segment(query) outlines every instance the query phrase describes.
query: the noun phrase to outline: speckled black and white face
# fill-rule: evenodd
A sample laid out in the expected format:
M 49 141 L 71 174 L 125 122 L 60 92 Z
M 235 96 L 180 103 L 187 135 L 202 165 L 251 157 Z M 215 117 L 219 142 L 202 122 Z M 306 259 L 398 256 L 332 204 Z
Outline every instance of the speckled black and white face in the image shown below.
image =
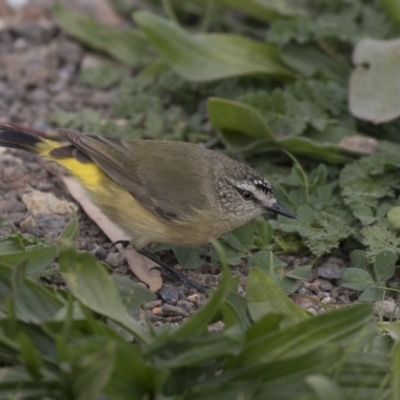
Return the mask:
M 225 175 L 218 180 L 218 184 L 216 190 L 220 204 L 227 214 L 244 223 L 248 222 L 266 212 L 271 212 L 283 215 L 290 218 L 296 218 L 293 214 L 278 205 L 273 193 L 270 183 L 255 171 L 248 167 L 240 165 L 240 168 L 230 169 L 229 176 Z
M 250 220 L 265 212 L 267 208 L 272 207 L 276 202 L 270 183 L 254 173 L 255 174 L 247 174 L 244 178 L 240 179 L 239 177 L 229 177 L 221 181 L 218 190 L 220 202 L 223 208 L 230 213 L 244 213 L 243 217 Z

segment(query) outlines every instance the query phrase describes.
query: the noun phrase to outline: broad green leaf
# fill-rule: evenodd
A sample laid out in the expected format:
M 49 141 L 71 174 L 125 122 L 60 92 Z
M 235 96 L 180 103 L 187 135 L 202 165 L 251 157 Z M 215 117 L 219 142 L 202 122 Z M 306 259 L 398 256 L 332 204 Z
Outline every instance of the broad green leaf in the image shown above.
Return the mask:
M 380 3 L 383 9 L 386 13 L 389 18 L 399 27 L 400 27 L 400 0 L 380 0 Z
M 343 279 L 342 285 L 351 289 L 360 291 L 366 289 L 375 283 L 373 279 L 370 274 L 366 271 L 359 268 L 348 268 L 344 270 Z
M 199 364 L 203 364 L 206 362 L 212 362 L 217 358 L 232 355 L 236 353 L 238 349 L 238 340 L 227 335 L 221 332 L 210 332 L 210 334 L 197 336 L 176 342 L 167 342 L 164 346 L 157 348 L 152 352 L 145 355 L 150 359 L 154 358 L 154 362 L 161 368 L 189 368 Z
M 372 305 L 366 304 L 347 309 L 335 311 L 315 317 L 306 319 L 289 326 L 275 333 L 269 334 L 247 344 L 244 348 L 239 360 L 240 364 L 247 365 L 252 365 L 263 362 L 269 362 L 276 360 L 283 359 L 306 353 L 325 346 L 330 343 L 345 343 L 357 339 L 358 343 L 362 343 L 362 339 L 369 336 L 373 328 L 372 323 Z
M 200 268 L 204 264 L 204 260 L 200 257 L 200 253 L 199 249 L 183 247 L 179 246 L 175 246 L 173 249 L 174 253 L 177 258 L 179 263 L 183 268 L 188 269 L 195 269 Z
M 41 245 L 39 246 L 22 248 L 13 242 L 9 241 L 0 243 L 0 262 L 7 264 L 11 266 L 23 261 L 26 261 L 26 274 L 29 275 L 42 271 L 50 265 L 55 260 L 56 254 L 56 247 L 53 245 Z
M 398 50 L 400 45 L 400 39 L 386 41 L 373 39 L 363 39 L 356 45 L 353 55 L 353 61 L 355 65 L 355 69 L 351 74 L 349 90 L 349 105 L 351 113 L 358 118 L 375 123 L 381 123 L 390 121 L 400 116 L 400 106 L 398 100 L 400 96 L 400 55 Z
M 378 322 L 377 325 L 378 331 L 381 333 L 389 335 L 394 341 L 399 341 L 400 337 L 400 321 L 397 321 L 393 322 Z
M 227 297 L 225 301 L 220 307 L 221 312 L 223 316 L 223 320 L 226 327 L 238 326 L 245 330 L 251 326 L 251 319 L 248 310 L 247 306 L 246 299 L 239 295 L 235 293 L 230 292 Z
M 310 374 L 324 371 L 336 361 L 334 360 L 339 360 L 342 353 L 336 345 L 331 345 L 324 348 L 312 351 L 306 354 L 283 360 L 276 360 L 270 363 L 266 363 L 249 366 L 243 366 L 239 365 L 238 368 L 218 375 L 216 378 L 208 380 L 205 385 L 217 389 L 223 384 L 227 390 L 236 382 L 240 382 L 243 384 L 247 382 L 255 383 L 260 381 L 265 383 L 267 387 L 271 388 L 274 384 L 282 386 L 283 381 L 285 385 L 291 385 L 298 380 L 303 379 Z M 265 398 L 275 398 L 269 396 Z M 288 399 L 291 397 L 282 397 Z
M 359 297 L 359 301 L 372 302 L 374 302 L 383 298 L 384 294 L 384 287 L 383 289 L 384 283 L 382 282 L 377 282 L 376 285 L 382 287 L 377 287 L 371 286 L 373 287 L 367 287 Z
M 391 380 L 392 400 L 400 400 L 400 341 L 397 341 L 397 342 L 394 347 L 392 355 L 391 377 L 392 379 Z
M 250 326 L 245 333 L 245 338 L 247 343 L 258 340 L 259 338 L 264 337 L 268 334 L 278 331 L 281 323 L 284 318 L 283 314 L 279 314 L 269 313 L 262 317 L 257 321 Z
M 378 282 L 384 282 L 393 277 L 395 270 L 395 264 L 398 258 L 396 254 L 391 251 L 383 251 L 377 255 L 375 259 L 374 266 L 375 277 Z
M 253 256 L 251 260 L 251 266 L 259 268 L 263 272 L 268 275 L 271 280 L 283 290 L 289 293 L 294 293 L 297 289 L 299 284 L 295 279 L 291 279 L 287 277 L 284 269 L 279 259 L 274 255 L 272 251 L 268 250 L 260 251 Z
M 281 18 L 285 18 L 304 17 L 308 15 L 303 3 L 297 1 L 279 0 L 247 0 L 244 2 L 241 0 L 216 0 L 215 3 L 230 7 L 237 9 L 246 14 L 248 14 L 255 18 L 269 22 Z
M 71 379 L 71 385 L 74 397 L 80 400 L 94 400 L 98 399 L 104 387 L 107 383 L 113 371 L 114 367 L 116 347 L 113 342 L 103 343 L 105 344 L 101 348 L 93 352 L 84 354 L 76 359 L 72 365 L 73 371 Z
M 365 205 L 361 204 L 356 207 L 355 207 L 353 212 L 354 216 L 358 218 L 363 225 L 369 225 L 376 221 L 373 211 L 370 207 L 369 207 Z
M 238 102 L 224 99 L 212 98 L 208 102 L 208 115 L 213 125 L 217 128 L 231 132 L 237 132 L 254 139 L 261 138 L 268 138 L 271 142 L 272 147 L 275 141 L 273 132 L 269 128 L 259 112 L 254 108 Z
M 71 248 L 60 252 L 60 266 L 61 272 L 68 285 L 69 289 L 80 302 L 90 309 L 100 314 L 108 317 L 122 325 L 127 329 L 137 338 L 143 342 L 147 342 L 146 334 L 138 321 L 134 320 L 127 312 L 124 306 L 112 279 L 107 273 L 102 265 L 97 262 L 91 254 L 78 252 Z
M 352 268 L 365 269 L 366 263 L 365 256 L 365 252 L 362 250 L 353 250 L 350 254 L 351 266 Z
M 221 139 L 231 152 L 235 152 L 255 154 L 276 151 L 280 149 L 284 149 L 291 153 L 307 156 L 328 162 L 335 163 L 344 163 L 352 160 L 359 155 L 354 152 L 347 150 L 334 143 L 324 142 L 318 142 L 303 136 L 289 136 L 280 138 L 276 138 L 259 111 L 242 103 L 224 99 L 216 98 L 211 98 L 208 102 L 208 115 L 213 126 L 221 131 Z
M 400 206 L 396 206 L 398 207 L 392 207 L 387 213 L 387 217 L 391 225 L 396 229 L 400 229 Z
M 311 375 L 306 378 L 307 384 L 312 388 L 316 395 L 318 400 L 337 400 L 345 398 L 344 394 L 339 386 L 331 379 L 326 376 L 318 374 L 319 375 Z
M 233 35 L 219 34 L 193 34 L 183 29 L 173 22 L 144 11 L 140 11 L 134 14 L 135 21 L 144 32 L 151 43 L 163 56 L 174 70 L 186 79 L 193 81 L 208 81 L 236 76 L 254 74 L 265 74 L 283 78 L 294 77 L 293 73 L 281 63 L 278 50 L 274 46 Z
M 127 310 L 133 318 L 140 319 L 140 306 L 145 303 L 151 301 L 155 299 L 155 295 L 149 290 L 143 286 L 132 280 L 122 276 L 112 275 L 112 279 Z
M 313 77 L 319 73 L 330 79 L 337 81 L 345 81 L 347 78 L 347 71 L 340 67 L 327 55 L 314 45 L 300 44 L 292 43 L 281 48 L 281 56 L 284 63 L 290 68 L 307 77 Z
M 16 314 L 18 319 L 27 322 L 39 323 L 45 321 L 52 320 L 60 309 L 64 307 L 64 302 L 59 298 L 52 294 L 50 289 L 37 284 L 26 278 L 22 278 L 22 284 L 18 288 L 14 298 Z M 6 300 L 14 295 L 11 290 L 12 268 L 4 264 L 0 263 L 0 310 L 6 313 Z
M 36 379 L 40 379 L 41 375 L 40 370 L 43 366 L 43 361 L 41 355 L 35 347 L 30 339 L 25 333 L 20 333 L 17 339 L 19 346 L 20 356 L 23 363 L 24 367 L 26 367 L 32 376 Z
M 273 236 L 273 229 L 270 223 L 266 220 L 262 218 L 263 219 L 257 219 L 256 222 L 257 231 L 260 239 L 261 243 L 257 243 L 255 244 L 260 244 L 263 246 L 270 244 L 272 240 Z
M 138 400 L 151 397 L 151 393 L 157 392 L 159 386 L 161 386 L 166 377 L 166 372 L 160 370 L 155 367 L 149 366 L 138 347 L 127 342 L 120 337 L 116 344 L 114 368 L 112 375 L 106 386 L 105 391 L 112 399 L 127 399 Z
M 306 265 L 297 267 L 292 270 L 285 272 L 285 275 L 290 278 L 295 279 L 309 281 L 311 278 L 311 270 L 313 266 L 313 265 L 309 264 L 311 265 Z
M 136 66 L 145 64 L 150 58 L 149 46 L 141 32 L 130 29 L 120 29 L 112 28 L 102 25 L 89 15 L 72 11 L 58 4 L 53 7 L 53 15 L 56 21 L 68 34 L 81 41 L 90 47 L 107 53 L 119 61 L 130 66 Z
M 369 353 L 364 353 L 356 352 L 347 354 L 345 361 L 341 366 L 336 377 L 336 381 L 346 392 L 350 394 L 350 398 L 354 398 L 351 394 L 357 393 L 356 399 L 362 400 L 367 399 L 375 400 L 382 397 L 382 386 L 388 388 L 387 384 L 390 377 L 388 374 L 391 367 L 391 356 Z
M 287 296 L 271 279 L 258 268 L 252 268 L 249 273 L 247 285 L 247 299 L 248 307 L 251 317 L 255 322 L 264 316 L 273 313 L 281 314 L 284 316 L 283 323 L 286 326 L 305 319 L 310 316 L 307 312 L 296 305 Z

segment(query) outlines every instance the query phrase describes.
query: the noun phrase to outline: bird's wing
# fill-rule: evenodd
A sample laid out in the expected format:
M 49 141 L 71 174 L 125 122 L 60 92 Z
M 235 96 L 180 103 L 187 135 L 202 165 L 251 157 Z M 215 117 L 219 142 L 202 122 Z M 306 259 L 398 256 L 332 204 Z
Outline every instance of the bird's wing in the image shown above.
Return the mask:
M 203 186 L 202 172 L 198 170 L 196 160 L 192 163 L 184 162 L 189 160 L 186 152 L 177 151 L 177 147 L 183 143 L 175 143 L 171 146 L 171 142 L 138 140 L 127 142 L 116 139 L 97 136 L 84 135 L 74 131 L 62 129 L 59 133 L 75 147 L 93 161 L 109 176 L 129 192 L 145 208 L 167 221 L 184 221 L 195 212 L 203 209 L 206 198 Z

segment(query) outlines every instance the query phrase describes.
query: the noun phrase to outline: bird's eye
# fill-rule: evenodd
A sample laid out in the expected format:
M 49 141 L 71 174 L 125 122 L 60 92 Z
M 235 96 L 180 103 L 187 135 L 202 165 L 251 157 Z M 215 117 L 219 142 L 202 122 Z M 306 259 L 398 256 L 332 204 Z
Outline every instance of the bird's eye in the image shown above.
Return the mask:
M 243 191 L 241 194 L 244 200 L 248 201 L 253 199 L 253 194 L 249 191 Z

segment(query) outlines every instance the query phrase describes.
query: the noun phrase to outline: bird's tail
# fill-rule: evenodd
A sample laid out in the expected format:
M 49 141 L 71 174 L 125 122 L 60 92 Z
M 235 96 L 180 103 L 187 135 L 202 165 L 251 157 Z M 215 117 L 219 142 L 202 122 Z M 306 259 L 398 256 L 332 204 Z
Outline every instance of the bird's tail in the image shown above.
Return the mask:
M 41 155 L 48 152 L 54 148 L 61 145 L 56 142 L 45 139 L 26 132 L 21 131 L 11 126 L 5 125 L 0 125 L 0 147 L 4 147 L 18 149 L 34 153 Z

